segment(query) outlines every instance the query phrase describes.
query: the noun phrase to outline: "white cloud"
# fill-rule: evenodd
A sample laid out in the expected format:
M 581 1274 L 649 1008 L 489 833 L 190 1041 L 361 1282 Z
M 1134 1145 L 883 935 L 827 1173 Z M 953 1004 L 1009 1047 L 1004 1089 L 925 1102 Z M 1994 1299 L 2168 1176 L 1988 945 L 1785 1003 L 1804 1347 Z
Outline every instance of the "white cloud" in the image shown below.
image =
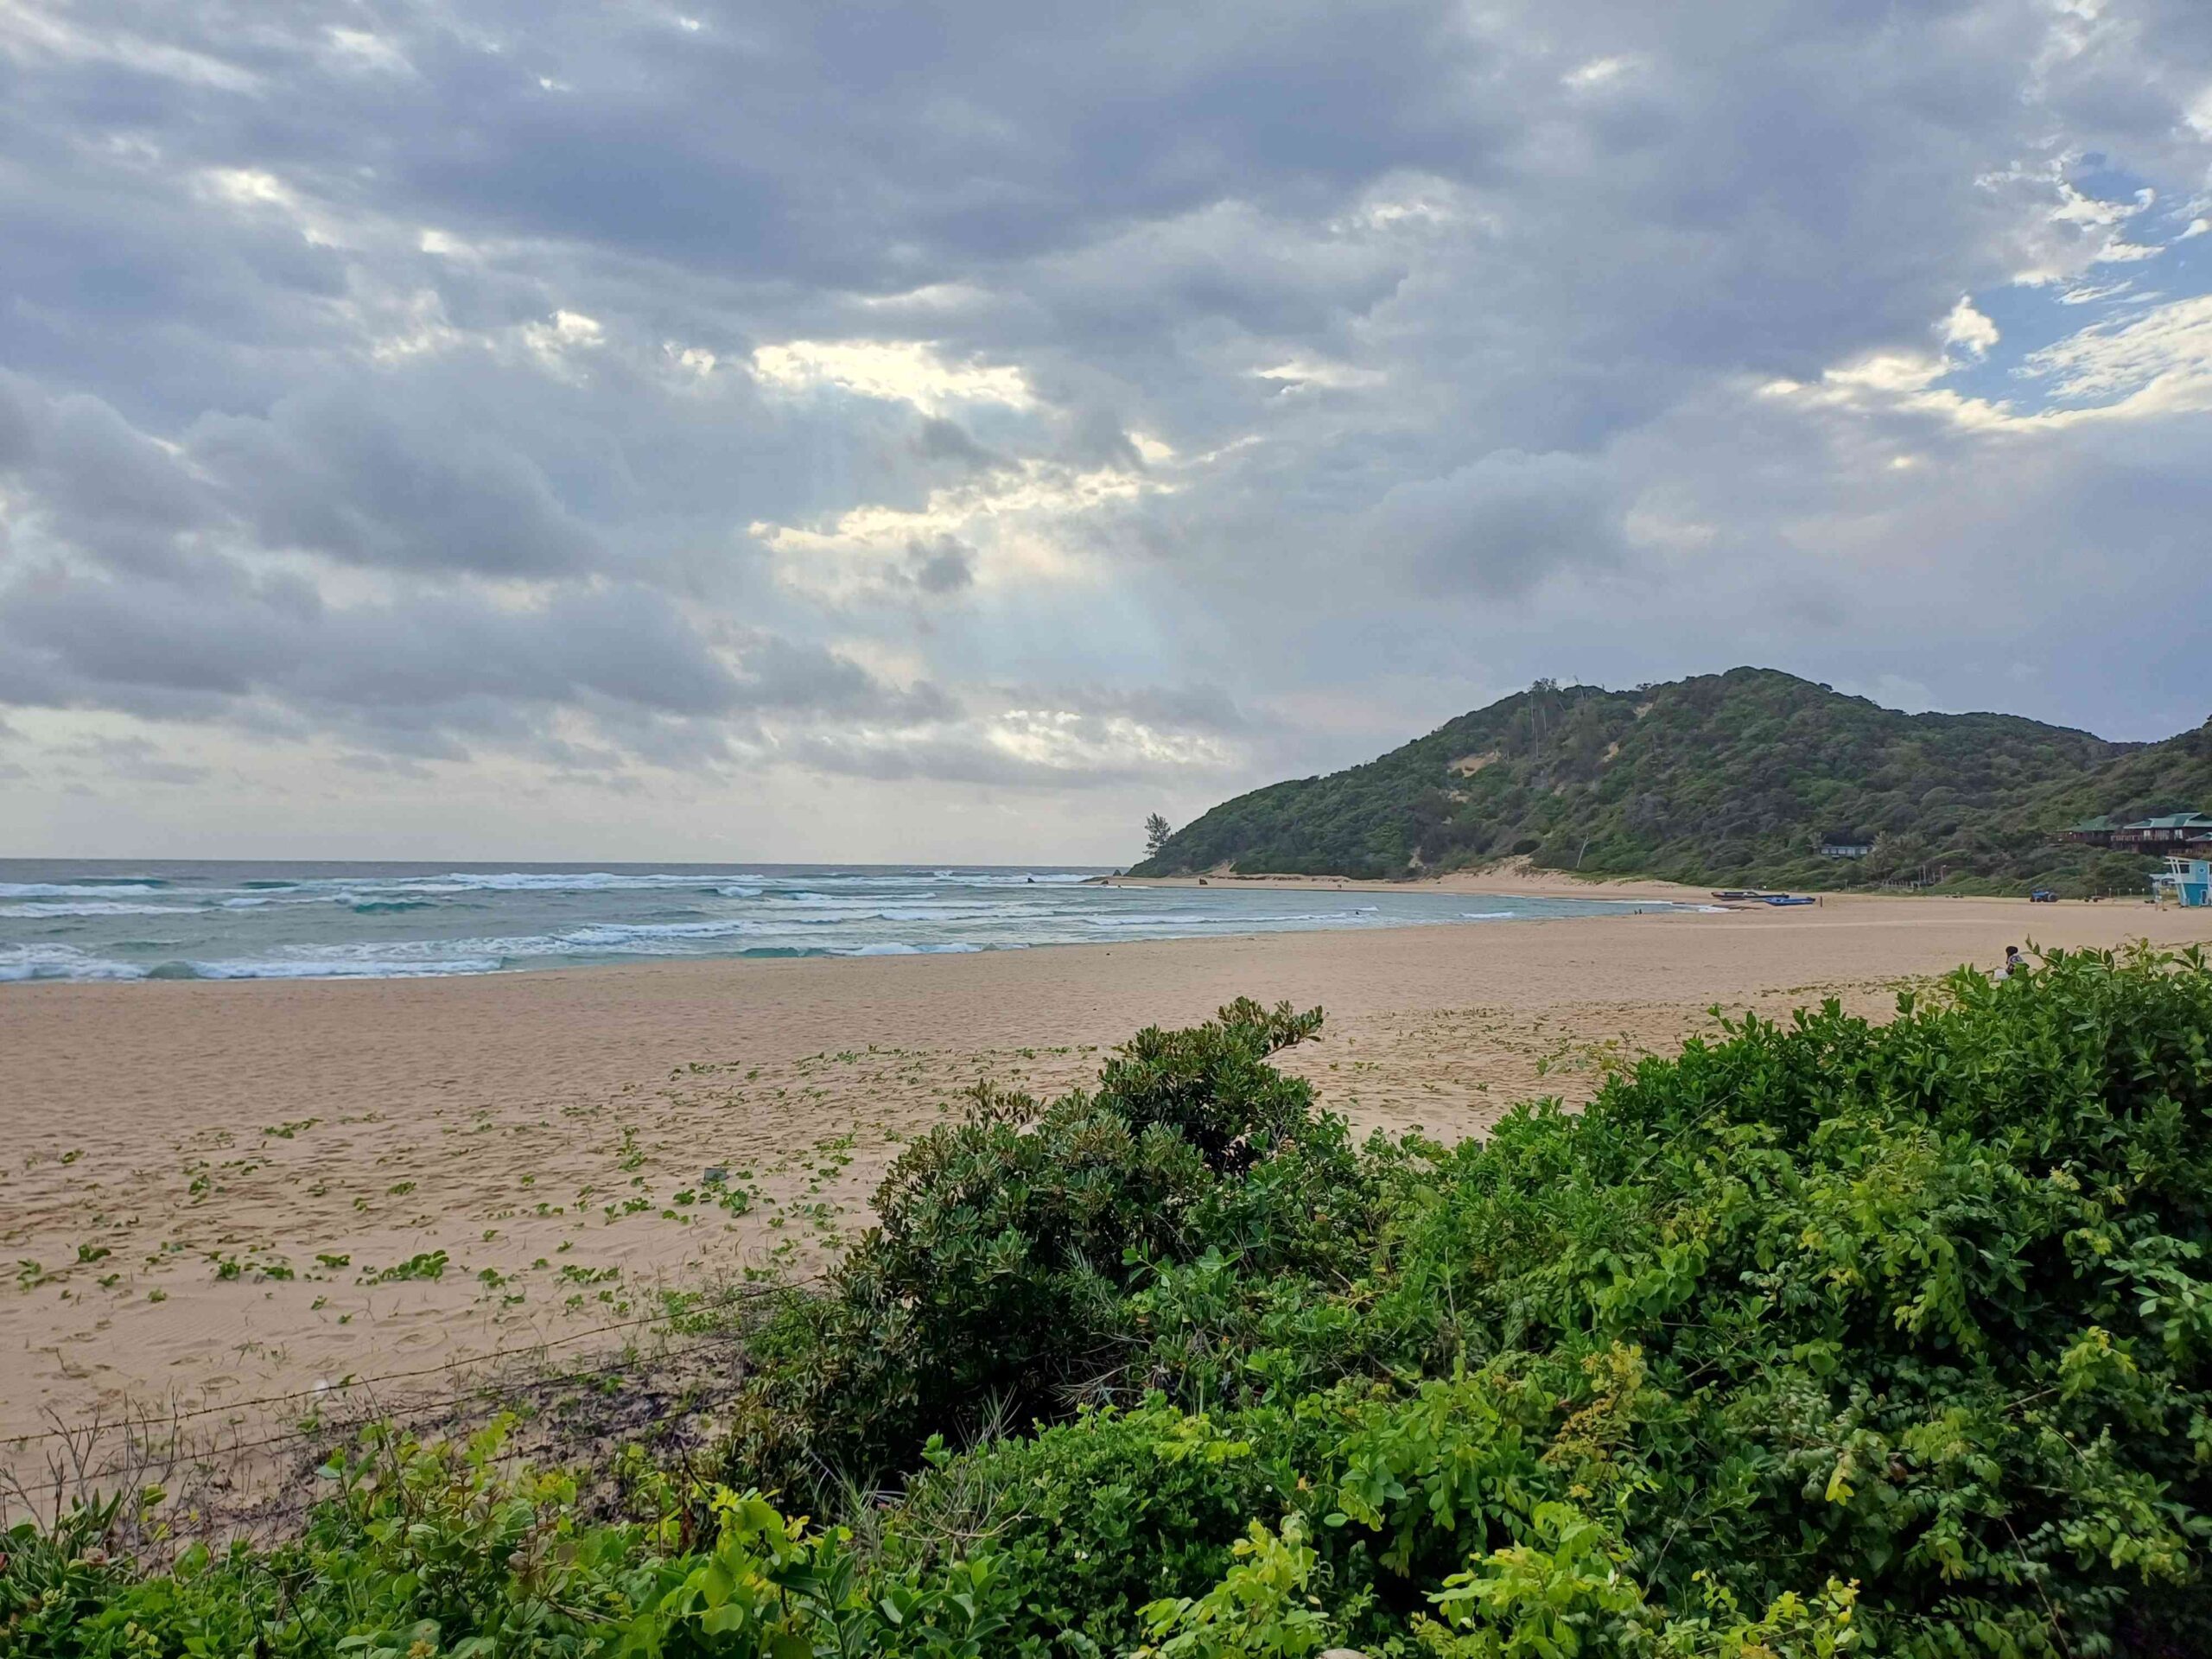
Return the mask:
M 1964 431 L 1990 433 L 2055 432 L 2090 423 L 2145 420 L 2212 410 L 2212 295 L 2162 304 L 2088 327 L 2025 356 L 2015 372 L 2024 384 L 2039 385 L 2045 407 L 2023 410 L 2008 403 L 1968 397 L 1940 385 L 1953 365 L 1933 355 L 1900 352 L 1878 353 L 1826 371 L 1816 385 L 1775 379 L 1757 389 L 1761 397 L 1806 408 L 1926 416 Z
M 261 86 L 260 77 L 214 54 L 150 40 L 135 31 L 105 23 L 83 28 L 62 15 L 63 8 L 39 3 L 39 0 L 5 0 L 0 6 L 0 53 L 22 61 L 49 60 L 110 63 L 143 73 L 228 92 L 251 92 Z
M 1970 297 L 1962 295 L 1941 327 L 1945 345 L 1958 347 L 1975 360 L 1986 357 L 1990 349 L 1999 343 L 2001 335 L 1995 323 L 1975 308 Z
M 2184 118 L 2189 126 L 2202 137 L 2212 140 L 2212 85 L 2208 85 L 2187 108 Z
M 923 340 L 796 340 L 757 348 L 751 356 L 753 374 L 766 384 L 794 392 L 830 385 L 860 396 L 906 403 L 934 415 L 954 404 L 982 402 L 1025 410 L 1037 403 L 1024 372 L 1018 366 L 976 362 L 947 362 L 932 342 Z
M 2069 282 L 2096 264 L 2129 263 L 2156 257 L 2158 247 L 2129 240 L 2121 227 L 2150 212 L 2158 198 L 2156 189 L 2145 186 L 2124 200 L 2094 196 L 2082 190 L 2069 175 L 2082 162 L 2080 155 L 2068 150 L 2039 162 L 1993 170 L 1980 176 L 1976 183 L 1993 196 L 2015 201 L 2020 208 L 2033 211 L 2039 221 L 2018 224 L 2012 238 L 2026 257 L 2016 267 L 2011 279 L 2016 285 L 2038 287 Z
M 367 352 L 373 361 L 386 362 L 441 353 L 460 346 L 466 337 L 447 317 L 442 296 L 435 289 L 424 288 L 405 296 L 397 303 L 379 307 L 378 317 L 368 331 Z
M 2089 229 L 2112 227 L 2145 211 L 2155 203 L 2156 192 L 2147 188 L 2138 191 L 2130 200 L 2122 201 L 2091 197 L 2062 177 L 2058 183 L 2059 204 L 2049 215 L 2054 223 Z
M 2158 257 L 2164 250 L 2158 245 L 2130 243 L 2116 238 L 2107 241 L 2095 255 L 2094 264 L 2136 263 Z
M 2132 318 L 2094 325 L 2029 356 L 2022 364 L 2025 374 L 2048 380 L 2053 399 L 2079 406 L 2073 413 L 2133 418 L 2212 410 L 2212 295 L 2161 305 Z
M 685 376 L 702 381 L 711 377 L 718 363 L 717 353 L 701 346 L 682 346 L 674 342 L 663 342 L 663 353 L 674 367 Z
M 1306 386 L 1339 391 L 1369 389 L 1387 385 L 1389 377 L 1386 372 L 1332 360 L 1301 357 L 1291 359 L 1274 366 L 1255 369 L 1251 372 L 1255 378 L 1283 383 L 1287 391 Z
M 1875 353 L 1824 372 L 1822 385 L 1846 399 L 1866 394 L 1894 396 L 1923 391 L 1949 371 L 1949 364 L 1942 358 L 1924 353 L 1898 351 Z
M 413 67 L 404 52 L 387 38 L 367 30 L 333 26 L 325 32 L 334 55 L 347 65 L 379 73 L 412 74 Z
M 1149 495 L 1170 493 L 1179 486 L 1170 480 L 1113 467 L 1080 468 L 1032 459 L 1002 473 L 933 490 L 918 509 L 871 504 L 847 510 L 814 526 L 754 521 L 748 532 L 779 556 L 778 577 L 791 591 L 842 602 L 862 596 L 918 550 L 953 544 L 975 550 L 974 579 L 982 587 L 1027 581 L 1098 581 L 1104 574 L 1081 556 L 1086 520 Z
M 550 320 L 524 324 L 518 332 L 525 347 L 548 368 L 563 375 L 574 372 L 574 359 L 578 353 L 596 350 L 605 343 L 603 326 L 592 316 L 564 308 L 556 309 Z
M 2069 307 L 2096 303 L 2126 295 L 2133 289 L 2132 279 L 2099 283 L 2077 283 L 2067 288 L 2056 296 L 2058 302 Z
M 298 201 L 292 190 L 273 174 L 257 168 L 224 168 L 207 169 L 200 176 L 206 195 L 235 207 L 267 205 L 296 211 Z
M 1009 756 L 1032 766 L 1069 772 L 1101 768 L 1218 767 L 1227 758 L 1221 741 L 1205 734 L 1166 732 L 1128 716 L 1098 716 L 1075 710 L 1048 709 L 1010 709 L 997 716 L 987 728 L 987 741 Z
M 1561 83 L 1571 90 L 1580 92 L 1604 86 L 1619 80 L 1635 67 L 1635 59 L 1629 55 L 1617 54 L 1599 57 L 1584 62 L 1561 77 Z
M 201 200 L 215 204 L 242 216 L 268 215 L 289 223 L 302 239 L 317 246 L 350 250 L 363 239 L 355 227 L 348 225 L 343 215 L 306 194 L 276 174 L 264 168 L 245 167 L 203 168 L 192 177 L 193 193 Z

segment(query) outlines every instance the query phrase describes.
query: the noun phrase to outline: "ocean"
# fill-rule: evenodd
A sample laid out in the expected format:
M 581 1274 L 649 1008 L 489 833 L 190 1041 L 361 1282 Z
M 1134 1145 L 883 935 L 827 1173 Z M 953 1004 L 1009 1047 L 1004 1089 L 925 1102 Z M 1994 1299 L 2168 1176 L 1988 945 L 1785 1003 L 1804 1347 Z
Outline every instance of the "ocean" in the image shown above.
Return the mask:
M 0 860 L 0 981 L 405 977 L 475 974 L 655 958 L 852 957 L 931 954 L 1224 935 L 1484 923 L 1670 908 L 1648 900 L 1558 899 L 1460 893 L 1111 887 L 1089 884 L 1102 870 L 1066 867 L 909 868 L 764 864 L 517 864 L 156 862 Z

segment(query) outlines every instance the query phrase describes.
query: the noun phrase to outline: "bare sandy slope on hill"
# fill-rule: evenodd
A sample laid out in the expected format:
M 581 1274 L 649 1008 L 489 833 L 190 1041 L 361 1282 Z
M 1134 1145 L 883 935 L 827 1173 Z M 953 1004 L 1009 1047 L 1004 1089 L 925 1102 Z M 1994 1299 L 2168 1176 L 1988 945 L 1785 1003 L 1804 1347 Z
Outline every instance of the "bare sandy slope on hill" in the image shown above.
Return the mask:
M 871 960 L 658 963 L 437 981 L 28 985 L 0 991 L 0 1438 L 138 1401 L 200 1406 L 455 1362 L 498 1350 L 578 1338 L 652 1312 L 656 1287 L 815 1262 L 865 1222 L 866 1197 L 887 1161 L 983 1076 L 1056 1091 L 1093 1071 L 1103 1050 L 1145 1024 L 1190 1022 L 1239 993 L 1328 1008 L 1325 1039 L 1287 1057 L 1332 1105 L 1363 1124 L 1464 1135 L 1533 1093 L 1584 1097 L 1607 1058 L 1666 1047 L 1707 1023 L 1708 1005 L 1776 1012 L 1832 994 L 1866 1011 L 1886 1010 L 1901 980 L 1998 958 L 2007 942 L 2074 945 L 2212 939 L 2212 915 L 2109 906 L 1833 899 L 1816 909 L 1619 917 Z

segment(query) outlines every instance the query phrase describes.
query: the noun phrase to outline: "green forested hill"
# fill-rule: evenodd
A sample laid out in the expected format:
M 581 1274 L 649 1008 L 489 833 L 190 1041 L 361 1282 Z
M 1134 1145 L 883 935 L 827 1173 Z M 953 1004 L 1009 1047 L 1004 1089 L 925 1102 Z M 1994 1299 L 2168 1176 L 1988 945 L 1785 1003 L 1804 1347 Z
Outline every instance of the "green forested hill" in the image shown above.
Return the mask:
M 2212 724 L 2158 744 L 2125 744 L 2009 715 L 1906 715 L 1777 671 L 1745 668 L 1630 691 L 1541 683 L 1359 767 L 1258 790 L 1221 804 L 1177 833 L 1135 874 L 1302 873 L 1379 877 L 1464 867 L 1521 853 L 1543 867 L 1599 874 L 1651 874 L 1698 882 L 1841 887 L 1899 883 L 1922 877 L 1958 888 L 2010 888 L 2038 882 L 2069 890 L 2139 891 L 2144 860 L 2066 846 L 2055 832 L 2084 816 L 2212 809 Z M 1877 850 L 1864 861 L 1825 860 L 1815 850 L 1824 839 L 1872 841 Z

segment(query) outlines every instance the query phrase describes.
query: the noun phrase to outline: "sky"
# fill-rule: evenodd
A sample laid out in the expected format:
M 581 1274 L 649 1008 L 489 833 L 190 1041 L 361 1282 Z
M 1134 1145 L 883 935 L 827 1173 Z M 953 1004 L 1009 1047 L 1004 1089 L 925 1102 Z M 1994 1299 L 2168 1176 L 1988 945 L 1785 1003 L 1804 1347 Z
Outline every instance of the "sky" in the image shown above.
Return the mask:
M 1211 4 L 652 0 L 0 0 L 0 855 L 1128 862 L 1151 810 L 1180 823 L 1234 792 L 1363 760 L 1541 677 L 1623 686 L 1753 663 L 1913 709 L 2005 709 L 2131 740 L 2196 727 L 2212 709 L 2212 8 L 2196 0 L 1755 0 Z

